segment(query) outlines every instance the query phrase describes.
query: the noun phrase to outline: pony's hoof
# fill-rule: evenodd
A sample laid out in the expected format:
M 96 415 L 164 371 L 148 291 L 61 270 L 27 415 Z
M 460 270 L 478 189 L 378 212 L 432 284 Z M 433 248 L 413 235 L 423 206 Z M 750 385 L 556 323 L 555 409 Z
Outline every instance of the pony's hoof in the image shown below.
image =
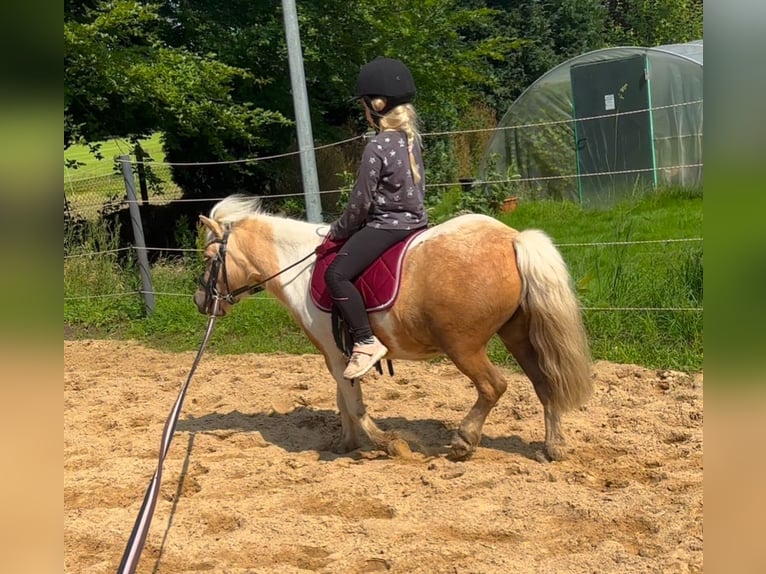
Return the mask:
M 408 444 L 405 440 L 398 438 L 389 441 L 386 449 L 389 456 L 405 459 L 409 459 L 413 458 L 412 452 Z
M 354 443 L 354 441 L 345 441 L 341 439 L 338 439 L 332 443 L 330 450 L 335 454 L 346 454 L 355 450 L 359 448 L 359 445 Z
M 566 447 L 562 445 L 545 445 L 545 453 L 550 461 L 565 461 L 568 457 L 568 453 Z
M 466 460 L 474 453 L 474 447 L 458 433 L 456 433 L 453 438 L 450 446 L 451 452 L 449 458 L 453 460 Z

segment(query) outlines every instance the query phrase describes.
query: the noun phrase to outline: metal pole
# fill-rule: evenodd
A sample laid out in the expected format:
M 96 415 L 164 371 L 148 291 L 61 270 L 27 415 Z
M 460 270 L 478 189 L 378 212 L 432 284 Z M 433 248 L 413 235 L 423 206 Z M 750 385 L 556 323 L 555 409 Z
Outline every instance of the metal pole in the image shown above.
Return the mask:
M 306 85 L 295 0 L 282 0 L 283 13 L 294 107 L 296 119 L 302 177 L 308 222 L 322 223 L 321 206 L 311 123 L 306 89 Z
M 149 315 L 153 313 L 155 306 L 154 294 L 144 237 L 140 212 L 136 192 L 131 160 L 129 155 L 121 155 L 119 159 L 124 179 L 128 202 L 138 262 L 142 283 L 146 314 Z

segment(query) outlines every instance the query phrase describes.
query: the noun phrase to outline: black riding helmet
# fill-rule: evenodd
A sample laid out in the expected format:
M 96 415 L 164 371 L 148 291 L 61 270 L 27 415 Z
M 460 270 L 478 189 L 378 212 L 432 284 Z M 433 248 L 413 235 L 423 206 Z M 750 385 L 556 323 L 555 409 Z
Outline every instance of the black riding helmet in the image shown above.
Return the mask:
M 354 91 L 354 99 L 365 99 L 369 105 L 370 100 L 376 97 L 386 98 L 386 106 L 373 115 L 383 115 L 396 106 L 413 101 L 416 92 L 414 80 L 410 71 L 401 61 L 395 59 L 379 57 L 361 67 Z

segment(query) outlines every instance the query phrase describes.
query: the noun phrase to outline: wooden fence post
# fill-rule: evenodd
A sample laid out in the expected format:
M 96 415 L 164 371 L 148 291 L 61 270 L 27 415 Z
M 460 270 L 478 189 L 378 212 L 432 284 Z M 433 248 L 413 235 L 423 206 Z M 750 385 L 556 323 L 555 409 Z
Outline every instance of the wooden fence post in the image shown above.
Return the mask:
M 144 297 L 146 314 L 149 315 L 153 313 L 155 306 L 155 302 L 149 263 L 145 243 L 139 206 L 136 191 L 130 155 L 121 155 L 119 159 L 124 180 L 129 208 L 130 217 L 133 231 L 135 246 L 142 283 L 142 293 Z
M 136 157 L 140 192 L 143 205 L 147 205 L 149 200 L 148 197 L 148 190 L 146 174 L 146 170 L 144 162 L 146 155 L 141 145 L 137 142 L 134 149 Z

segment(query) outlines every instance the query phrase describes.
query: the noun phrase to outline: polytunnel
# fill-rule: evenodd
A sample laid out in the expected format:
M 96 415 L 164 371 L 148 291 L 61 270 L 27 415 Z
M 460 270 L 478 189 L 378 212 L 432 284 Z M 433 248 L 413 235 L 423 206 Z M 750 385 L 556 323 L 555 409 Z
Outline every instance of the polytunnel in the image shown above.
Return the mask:
M 702 186 L 703 98 L 703 40 L 653 47 L 615 47 L 585 53 L 552 68 L 524 91 L 505 113 L 489 141 L 480 172 L 482 181 L 510 181 L 514 195 L 530 199 L 548 198 L 576 201 L 586 206 L 608 205 L 625 196 L 666 185 L 697 187 Z

